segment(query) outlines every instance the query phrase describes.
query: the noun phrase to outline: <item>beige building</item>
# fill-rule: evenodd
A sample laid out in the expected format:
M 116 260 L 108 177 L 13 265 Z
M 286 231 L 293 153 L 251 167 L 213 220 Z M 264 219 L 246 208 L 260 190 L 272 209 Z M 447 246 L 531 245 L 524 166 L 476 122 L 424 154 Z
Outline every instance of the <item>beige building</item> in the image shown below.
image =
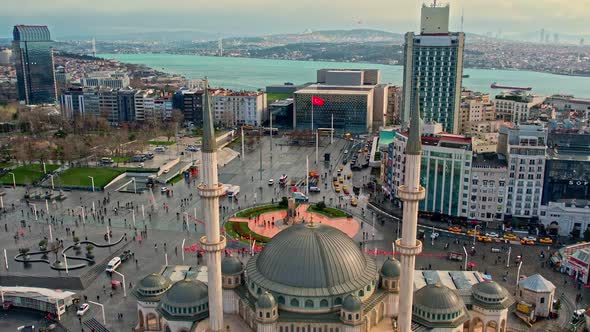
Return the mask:
M 401 123 L 402 102 L 403 90 L 401 86 L 388 86 L 388 93 L 386 119 L 386 124 L 391 125 L 400 125 Z
M 493 153 L 474 154 L 471 172 L 471 186 L 468 217 L 483 221 L 500 221 L 504 219 L 505 205 L 504 197 L 507 187 L 507 178 L 508 176 L 506 159 L 501 155 Z
M 476 93 L 469 91 L 465 91 L 462 97 L 459 125 L 461 134 L 471 134 L 477 132 L 492 132 L 491 130 L 493 126 L 492 122 L 496 119 L 495 106 L 490 100 L 489 94 Z
M 555 285 L 543 277 L 539 274 L 535 274 L 520 281 L 517 287 L 517 299 L 526 303 L 534 305 L 534 314 L 538 317 L 547 317 L 553 308 L 553 301 L 555 297 Z
M 510 93 L 504 93 L 495 97 L 494 104 L 496 108 L 496 114 L 498 118 L 508 122 L 517 123 L 523 123 L 531 119 L 530 113 L 532 108 L 539 105 L 544 102 L 545 98 L 544 97 L 521 93 L 514 92 Z

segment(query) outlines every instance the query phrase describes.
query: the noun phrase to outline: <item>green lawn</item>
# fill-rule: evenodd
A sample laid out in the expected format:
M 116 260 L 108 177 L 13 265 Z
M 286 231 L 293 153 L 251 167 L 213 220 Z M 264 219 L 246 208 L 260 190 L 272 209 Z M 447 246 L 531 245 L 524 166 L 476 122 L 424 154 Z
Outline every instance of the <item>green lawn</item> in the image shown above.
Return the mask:
M 169 184 L 175 184 L 180 181 L 184 178 L 184 173 L 179 173 L 181 174 L 178 174 L 168 181 Z
M 308 209 L 308 211 L 316 213 L 321 214 L 330 218 L 343 218 L 348 216 L 348 214 L 344 211 L 335 208 L 327 207 L 322 210 L 319 210 L 315 205 L 311 205 Z
M 294 94 L 290 93 L 267 93 L 267 104 L 269 104 L 277 100 L 289 98 L 292 98 Z
M 286 207 L 279 206 L 278 204 L 273 204 L 275 205 L 269 205 L 259 206 L 241 211 L 236 214 L 236 217 L 243 218 L 248 218 L 257 216 L 264 213 L 275 211 L 286 210 Z
M 44 176 L 43 168 L 42 164 L 31 164 L 18 167 L 12 171 L 15 176 L 15 181 L 17 185 L 27 185 L 39 180 Z M 0 182 L 4 184 L 13 185 L 13 179 L 12 175 L 7 173 L 0 178 Z M 60 165 L 54 165 L 46 164 L 46 170 L 48 174 L 56 170 Z
M 123 170 L 108 168 L 99 168 L 82 167 L 78 168 L 70 168 L 60 175 L 55 181 L 65 186 L 72 186 L 91 187 L 92 183 L 89 177 L 90 176 L 94 177 L 95 188 L 99 188 L 101 189 L 116 177 L 124 172 Z
M 149 141 L 148 144 L 152 145 L 156 145 L 161 146 L 159 145 L 166 146 L 167 146 L 175 144 L 175 141 L 158 141 L 152 140 L 154 141 Z
M 248 243 L 251 236 L 257 243 L 267 243 L 270 239 L 270 238 L 260 235 L 251 231 L 249 227 L 247 222 L 226 222 L 224 226 L 227 234 L 234 239 L 242 241 Z

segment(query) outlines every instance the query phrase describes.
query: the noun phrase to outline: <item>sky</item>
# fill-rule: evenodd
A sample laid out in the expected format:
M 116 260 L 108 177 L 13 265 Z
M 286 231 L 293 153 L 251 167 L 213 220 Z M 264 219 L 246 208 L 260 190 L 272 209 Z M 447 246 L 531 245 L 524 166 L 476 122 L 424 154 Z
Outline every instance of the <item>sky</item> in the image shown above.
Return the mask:
M 50 27 L 54 39 L 90 36 L 107 36 L 156 31 L 195 31 L 195 35 L 249 36 L 282 33 L 294 33 L 313 30 L 369 28 L 401 33 L 418 29 L 421 0 L 219 0 L 213 1 L 197 0 L 4 0 L 0 8 L 0 37 L 11 37 L 13 24 L 44 24 Z M 590 0 L 445 0 L 438 3 L 449 3 L 451 7 L 451 30 L 459 30 L 461 12 L 464 11 L 464 31 L 476 33 L 491 32 L 495 34 L 533 33 L 543 28 L 547 31 L 576 35 L 590 35 Z

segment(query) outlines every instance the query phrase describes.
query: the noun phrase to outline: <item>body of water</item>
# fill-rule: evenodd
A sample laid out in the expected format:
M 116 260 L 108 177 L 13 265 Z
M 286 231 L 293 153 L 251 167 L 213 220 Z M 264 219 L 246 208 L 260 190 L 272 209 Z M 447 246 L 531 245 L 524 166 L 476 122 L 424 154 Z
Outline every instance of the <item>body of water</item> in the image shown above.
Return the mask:
M 178 74 L 191 79 L 199 79 L 207 76 L 212 86 L 218 86 L 234 89 L 255 90 L 273 84 L 281 84 L 285 82 L 291 82 L 297 84 L 316 81 L 316 70 L 326 68 L 350 69 L 354 68 L 367 69 L 381 69 L 381 82 L 401 85 L 403 80 L 403 66 L 357 63 L 280 60 L 244 58 L 165 54 L 102 54 L 101 57 L 118 60 L 122 62 L 145 65 L 160 71 Z M 519 71 L 472 69 L 465 69 L 463 73 L 471 77 L 463 79 L 463 86 L 472 90 L 497 94 L 500 90 L 489 88 L 493 82 L 506 86 L 533 87 L 532 93 L 543 95 L 560 94 L 572 94 L 578 97 L 590 97 L 590 77 L 576 77 L 526 71 Z

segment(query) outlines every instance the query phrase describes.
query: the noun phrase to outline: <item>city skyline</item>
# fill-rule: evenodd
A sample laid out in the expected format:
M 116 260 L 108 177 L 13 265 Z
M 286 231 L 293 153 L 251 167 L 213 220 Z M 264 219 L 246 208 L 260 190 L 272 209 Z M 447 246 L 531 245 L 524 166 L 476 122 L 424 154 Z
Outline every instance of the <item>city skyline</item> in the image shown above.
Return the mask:
M 118 3 L 108 0 L 99 4 L 87 3 L 82 5 L 77 2 L 63 0 L 56 3 L 46 4 L 38 0 L 27 0 L 17 4 L 9 3 L 4 5 L 0 20 L 0 37 L 9 37 L 10 26 L 17 24 L 48 24 L 56 39 L 85 38 L 90 36 L 107 37 L 155 32 L 195 31 L 195 39 L 205 39 L 219 37 L 301 32 L 311 30 L 369 28 L 396 32 L 417 31 L 419 23 L 417 19 L 421 5 L 431 1 L 400 0 L 394 4 L 381 0 L 374 0 L 369 5 L 349 0 L 336 2 L 328 1 L 314 2 L 310 0 L 303 0 L 289 5 L 288 10 L 259 10 L 268 5 L 261 0 L 256 0 L 243 4 L 234 1 L 229 7 L 227 3 L 208 3 L 204 5 L 181 0 L 162 3 L 151 0 L 144 1 L 142 8 L 130 3 Z M 556 6 L 553 0 L 542 0 L 538 1 L 522 0 L 516 3 L 506 0 L 500 0 L 494 2 L 457 0 L 444 2 L 451 5 L 450 27 L 452 31 L 460 31 L 461 15 L 464 14 L 464 30 L 474 33 L 506 36 L 517 34 L 533 34 L 544 29 L 553 33 L 579 35 L 587 34 L 582 23 L 590 17 L 584 9 L 588 4 L 587 0 L 570 1 L 565 5 Z M 156 29 L 153 25 L 154 21 L 159 22 Z M 537 17 L 544 17 L 543 22 L 539 21 Z M 234 13 L 240 13 L 238 17 Z

